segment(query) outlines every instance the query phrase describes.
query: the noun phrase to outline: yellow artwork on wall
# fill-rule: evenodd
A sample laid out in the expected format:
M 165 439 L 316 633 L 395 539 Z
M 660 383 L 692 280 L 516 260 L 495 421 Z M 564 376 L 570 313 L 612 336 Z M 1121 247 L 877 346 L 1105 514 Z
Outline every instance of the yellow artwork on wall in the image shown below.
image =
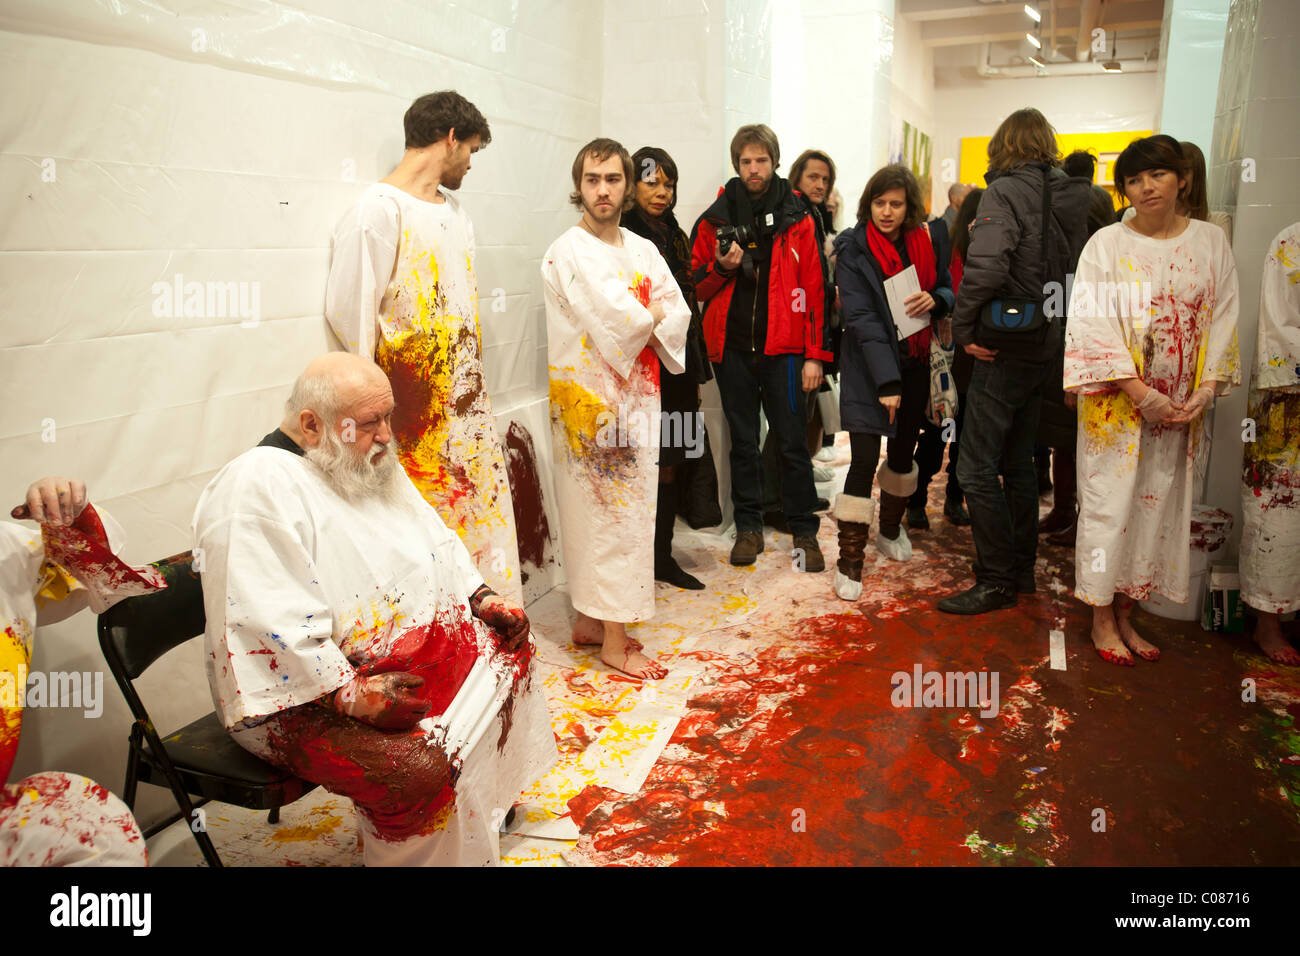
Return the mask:
M 1078 149 L 1089 150 L 1099 157 L 1093 181 L 1110 189 L 1120 206 L 1120 198 L 1113 188 L 1111 166 L 1122 150 L 1133 140 L 1152 135 L 1152 130 L 1094 133 L 1066 133 L 1057 135 L 1057 144 L 1062 158 Z M 962 182 L 985 186 L 984 175 L 987 171 L 987 150 L 991 137 L 963 137 L 960 146 L 960 178 Z

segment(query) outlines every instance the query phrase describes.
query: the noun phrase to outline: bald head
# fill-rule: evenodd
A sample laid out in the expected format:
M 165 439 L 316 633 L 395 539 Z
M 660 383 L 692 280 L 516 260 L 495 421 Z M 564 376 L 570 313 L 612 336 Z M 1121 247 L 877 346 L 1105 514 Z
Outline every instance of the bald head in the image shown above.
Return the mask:
M 949 203 L 955 208 L 959 207 L 972 188 L 970 184 L 960 183 L 956 183 L 949 187 L 948 194 Z
M 387 422 L 394 406 L 391 388 L 386 375 L 372 360 L 346 352 L 330 352 L 313 359 L 297 380 L 286 404 L 286 413 L 280 429 L 306 449 L 320 444 L 322 430 L 329 428 L 345 436 L 344 440 L 357 442 L 363 454 L 376 437 L 385 444 L 390 438 Z M 363 441 L 363 432 L 369 436 Z

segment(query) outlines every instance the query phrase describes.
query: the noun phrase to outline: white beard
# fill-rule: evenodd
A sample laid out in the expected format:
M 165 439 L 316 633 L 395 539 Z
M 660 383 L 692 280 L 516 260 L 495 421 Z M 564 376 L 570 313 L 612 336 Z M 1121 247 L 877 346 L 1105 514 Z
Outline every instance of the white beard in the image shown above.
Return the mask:
M 325 428 L 321 444 L 306 451 L 305 457 L 318 468 L 325 480 L 340 497 L 353 503 L 376 498 L 388 505 L 398 505 L 402 499 L 402 481 L 404 475 L 397 461 L 397 449 L 394 441 L 385 446 L 374 442 L 368 456 L 363 458 L 352 446 L 344 444 L 332 428 Z

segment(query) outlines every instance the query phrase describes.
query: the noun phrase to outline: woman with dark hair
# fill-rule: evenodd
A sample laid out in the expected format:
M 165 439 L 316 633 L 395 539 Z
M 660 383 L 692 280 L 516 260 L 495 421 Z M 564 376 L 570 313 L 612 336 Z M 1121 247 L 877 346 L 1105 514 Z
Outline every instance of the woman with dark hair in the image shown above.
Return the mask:
M 620 225 L 654 243 L 665 260 L 693 314 L 686 344 L 685 372 L 673 375 L 660 364 L 661 408 L 665 422 L 676 420 L 682 428 L 661 427 L 660 469 L 654 545 L 655 579 L 686 589 L 704 589 L 704 584 L 681 568 L 672 556 L 672 540 L 679 496 L 675 483 L 679 470 L 685 463 L 684 437 L 694 436 L 704 448 L 702 416 L 697 415 L 700 404 L 699 387 L 712 377 L 704 345 L 699 311 L 690 274 L 690 246 L 673 213 L 676 202 L 677 166 L 669 154 L 659 147 L 642 147 L 632 155 L 635 189 L 633 206 L 624 213 Z
M 1173 137 L 1162 134 L 1149 138 L 1176 147 L 1186 165 L 1188 184 L 1184 196 L 1178 201 L 1178 214 L 1191 219 L 1213 223 L 1223 229 L 1230 242 L 1232 237 L 1231 218 L 1226 213 L 1218 211 L 1211 212 L 1208 203 L 1208 182 L 1206 165 L 1203 153 L 1197 145 L 1190 141 L 1177 141 Z M 1135 213 L 1134 207 L 1126 204 L 1119 213 L 1119 221 L 1129 221 Z
M 938 256 L 928 229 L 919 184 L 909 168 L 891 164 L 874 173 L 861 196 L 856 227 L 840 234 L 835 241 L 837 281 L 844 327 L 841 357 L 841 420 L 850 435 L 852 458 L 843 493 L 836 498 L 834 514 L 839 524 L 839 558 L 834 586 L 837 596 L 850 601 L 860 597 L 864 548 L 874 510 L 871 494 L 873 473 L 881 486 L 880 518 L 875 545 L 892 560 L 909 561 L 912 550 L 902 520 L 909 496 L 915 490 L 918 471 L 912 458 L 929 399 L 929 354 L 933 324 L 948 315 L 954 302 L 946 265 Z M 923 328 L 900 340 L 885 289 L 886 281 L 913 267 L 920 289 L 902 301 L 908 318 L 929 317 Z M 888 436 L 887 459 L 878 470 L 881 436 Z
M 1108 662 L 1132 666 L 1134 655 L 1156 661 L 1160 652 L 1135 631 L 1130 621 L 1134 603 L 1158 593 L 1178 604 L 1189 600 L 1190 531 L 1194 476 L 1209 450 L 1204 416 L 1214 399 L 1241 381 L 1237 339 L 1237 274 L 1224 231 L 1180 213 L 1188 199 L 1188 165 L 1180 150 L 1166 138 L 1150 137 L 1132 142 L 1114 163 L 1115 180 L 1136 212 L 1131 221 L 1104 227 L 1090 239 L 1079 260 L 1067 315 L 1064 388 L 1079 395 L 1078 487 L 1080 507 L 1075 555 L 1076 597 L 1093 608 L 1092 639 L 1099 654 Z

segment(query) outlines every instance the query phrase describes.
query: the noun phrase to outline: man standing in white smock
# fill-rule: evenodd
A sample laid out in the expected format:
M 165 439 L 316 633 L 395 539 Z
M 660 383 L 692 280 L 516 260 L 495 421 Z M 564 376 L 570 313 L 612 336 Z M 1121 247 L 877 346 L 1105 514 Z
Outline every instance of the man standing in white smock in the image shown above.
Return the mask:
M 654 610 L 653 548 L 661 425 L 657 354 L 669 372 L 682 373 L 690 311 L 664 259 L 652 243 L 619 226 L 620 215 L 632 203 L 632 161 L 619 143 L 602 137 L 581 148 L 574 162 L 572 203 L 582 210 L 582 218 L 548 248 L 541 267 L 546 299 L 552 433 L 556 465 L 554 473 L 570 598 L 578 616 L 573 636 L 576 643 L 601 644 L 603 662 L 634 677 L 659 678 L 667 674 L 662 665 L 645 657 L 627 636 L 625 624 L 650 618 Z

